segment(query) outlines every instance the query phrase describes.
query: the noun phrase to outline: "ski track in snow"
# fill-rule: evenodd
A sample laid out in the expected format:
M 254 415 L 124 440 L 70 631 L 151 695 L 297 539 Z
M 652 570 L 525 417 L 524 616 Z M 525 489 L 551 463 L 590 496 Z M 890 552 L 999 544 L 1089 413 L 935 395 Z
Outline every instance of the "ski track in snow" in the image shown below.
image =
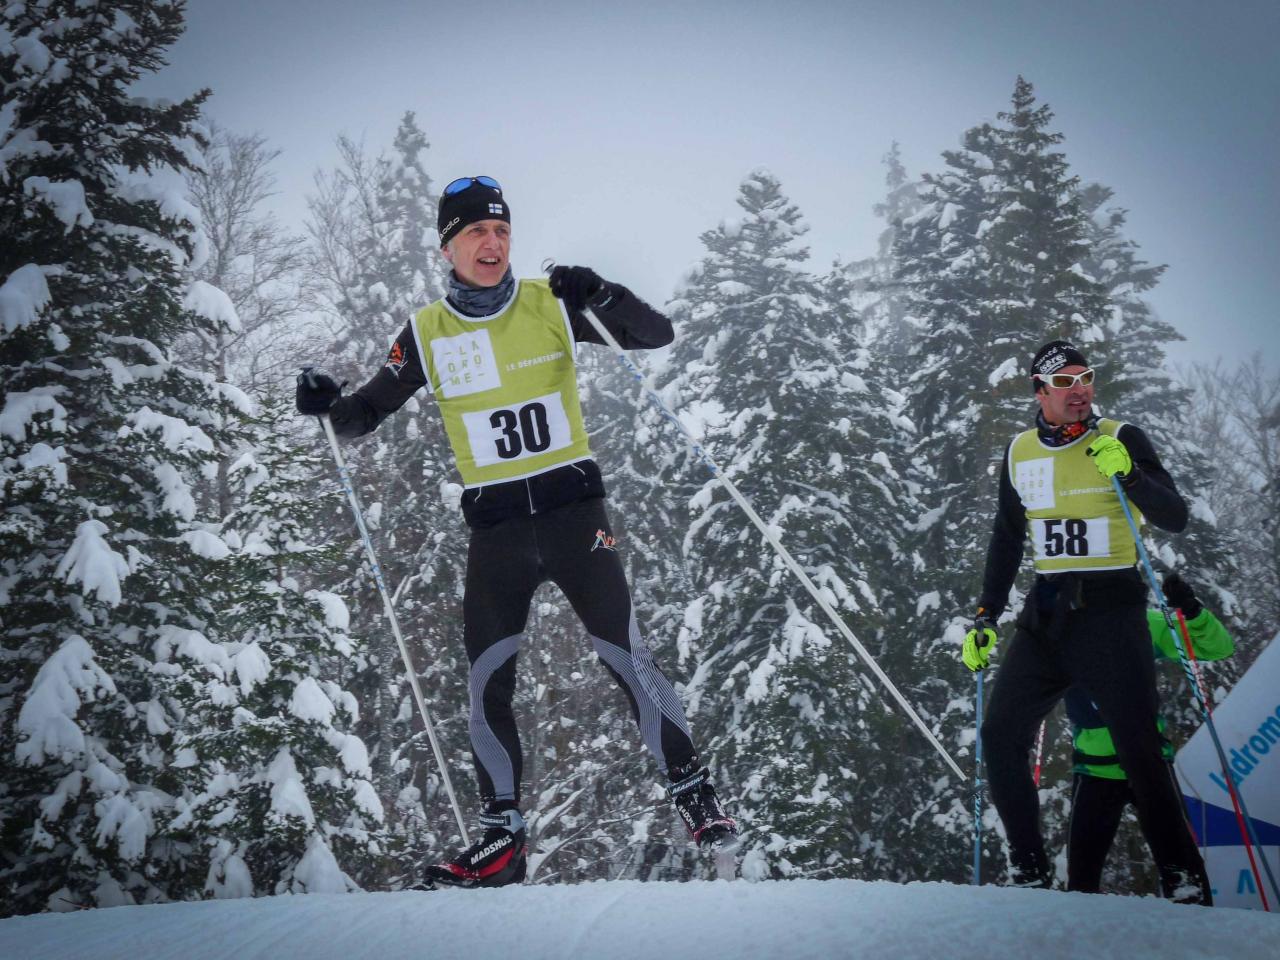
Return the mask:
M 1280 938 L 1280 918 L 1258 912 L 1178 906 L 1160 900 L 926 883 L 800 880 L 756 883 L 719 881 L 668 883 L 617 881 L 480 890 L 293 896 L 112 908 L 0 920 L 0 955 L 8 960 L 250 960 L 387 958 L 563 960 L 570 958 L 658 960 L 667 957 L 732 957 L 736 960 L 826 960 L 843 957 L 889 957 L 895 960 L 979 960 L 1034 954 L 1038 960 L 1115 957 L 1274 959 Z

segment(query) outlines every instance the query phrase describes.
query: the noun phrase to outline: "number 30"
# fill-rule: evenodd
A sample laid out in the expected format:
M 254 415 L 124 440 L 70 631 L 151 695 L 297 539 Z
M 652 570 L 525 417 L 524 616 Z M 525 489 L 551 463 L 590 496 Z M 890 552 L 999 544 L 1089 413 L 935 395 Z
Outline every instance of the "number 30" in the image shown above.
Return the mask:
M 501 436 L 495 438 L 497 453 L 503 459 L 512 459 L 520 456 L 525 450 L 535 453 L 548 449 L 552 440 L 545 406 L 538 401 L 524 405 L 518 412 L 506 409 L 494 410 L 489 419 L 490 426 L 501 432 Z

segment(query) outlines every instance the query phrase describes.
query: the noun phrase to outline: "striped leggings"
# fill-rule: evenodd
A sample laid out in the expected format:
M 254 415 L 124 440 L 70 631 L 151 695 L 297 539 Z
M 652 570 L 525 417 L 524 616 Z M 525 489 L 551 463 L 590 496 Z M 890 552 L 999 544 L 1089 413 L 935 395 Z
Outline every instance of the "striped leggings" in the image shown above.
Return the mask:
M 526 517 L 517 517 L 471 533 L 464 600 L 464 638 L 470 666 L 470 732 L 482 801 L 520 801 L 522 754 L 512 703 L 516 680 L 516 661 L 534 591 L 548 579 L 563 591 L 590 636 L 596 653 L 628 698 L 645 744 L 664 771 L 692 760 L 695 753 L 683 707 L 672 686 L 654 662 L 637 624 L 621 560 L 614 550 L 599 541 L 612 535 L 602 499 L 591 498 Z

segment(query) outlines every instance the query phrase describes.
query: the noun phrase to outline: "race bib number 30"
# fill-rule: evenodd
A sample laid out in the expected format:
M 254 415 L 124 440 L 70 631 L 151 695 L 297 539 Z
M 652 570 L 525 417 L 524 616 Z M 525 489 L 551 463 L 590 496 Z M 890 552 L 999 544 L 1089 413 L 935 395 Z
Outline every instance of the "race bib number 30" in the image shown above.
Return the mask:
M 572 435 L 561 396 L 558 392 L 531 399 L 517 406 L 497 408 L 464 414 L 463 420 L 476 466 L 481 467 L 524 459 L 570 446 Z
M 1037 519 L 1032 521 L 1036 559 L 1051 559 L 1089 557 L 1106 557 L 1110 555 L 1109 524 L 1107 517 L 1087 519 L 1078 518 L 1068 519 Z

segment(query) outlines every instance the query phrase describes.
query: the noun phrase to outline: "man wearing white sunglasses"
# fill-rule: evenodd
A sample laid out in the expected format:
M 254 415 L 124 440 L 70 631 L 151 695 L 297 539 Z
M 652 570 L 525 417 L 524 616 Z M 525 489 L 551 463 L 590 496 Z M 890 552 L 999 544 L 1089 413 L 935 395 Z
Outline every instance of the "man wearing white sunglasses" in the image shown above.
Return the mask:
M 561 589 L 584 625 L 599 658 L 628 699 L 645 744 L 667 775 L 669 794 L 695 841 L 705 847 L 732 847 L 737 826 L 723 809 L 693 743 L 681 699 L 653 660 L 635 615 L 616 539 L 605 510 L 602 473 L 593 459 L 577 393 L 575 351 L 578 342 L 604 343 L 582 312 L 589 307 L 625 349 L 659 348 L 674 339 L 670 321 L 620 285 L 605 281 L 589 268 L 556 266 L 547 279 L 516 280 L 510 268 L 511 213 L 499 183 L 488 175 L 455 179 L 443 189 L 438 218 L 439 243 L 452 268 L 448 296 L 423 308 L 404 326 L 379 374 L 347 397 L 332 377 L 312 372 L 298 379 L 299 412 L 329 416 L 338 437 L 367 434 L 424 386 L 437 401 L 463 485 L 462 512 L 471 530 L 463 605 L 463 635 L 469 661 L 470 731 L 481 801 L 479 840 L 452 858 L 426 867 L 427 883 L 489 888 L 523 881 L 527 867 L 525 822 L 520 812 L 522 752 L 512 705 L 516 683 L 516 664 L 534 591 L 548 579 Z
M 1136 545 L 1111 479 L 1116 475 L 1137 516 L 1174 533 L 1186 527 L 1187 506 L 1143 431 L 1134 425 L 1098 417 L 1093 411 L 1094 373 L 1077 347 L 1060 339 L 1044 345 L 1033 358 L 1029 376 L 1039 407 L 1035 428 L 1022 432 L 1008 445 L 999 483 L 998 504 L 974 626 L 965 637 L 962 656 L 971 671 L 985 669 L 996 642 L 995 624 L 1005 607 L 1029 536 L 1033 547 L 1036 579 L 1019 615 L 981 729 L 993 800 L 1007 832 L 1012 886 L 1048 887 L 1053 879 L 1040 828 L 1038 797 L 1028 760 L 1037 727 L 1070 686 L 1079 686 L 1098 707 L 1111 731 L 1117 755 L 1129 778 L 1141 827 L 1156 863 L 1165 897 L 1182 902 L 1211 904 L 1208 881 L 1175 784 L 1162 757 L 1153 656 L 1146 616 L 1147 589 L 1137 569 Z

